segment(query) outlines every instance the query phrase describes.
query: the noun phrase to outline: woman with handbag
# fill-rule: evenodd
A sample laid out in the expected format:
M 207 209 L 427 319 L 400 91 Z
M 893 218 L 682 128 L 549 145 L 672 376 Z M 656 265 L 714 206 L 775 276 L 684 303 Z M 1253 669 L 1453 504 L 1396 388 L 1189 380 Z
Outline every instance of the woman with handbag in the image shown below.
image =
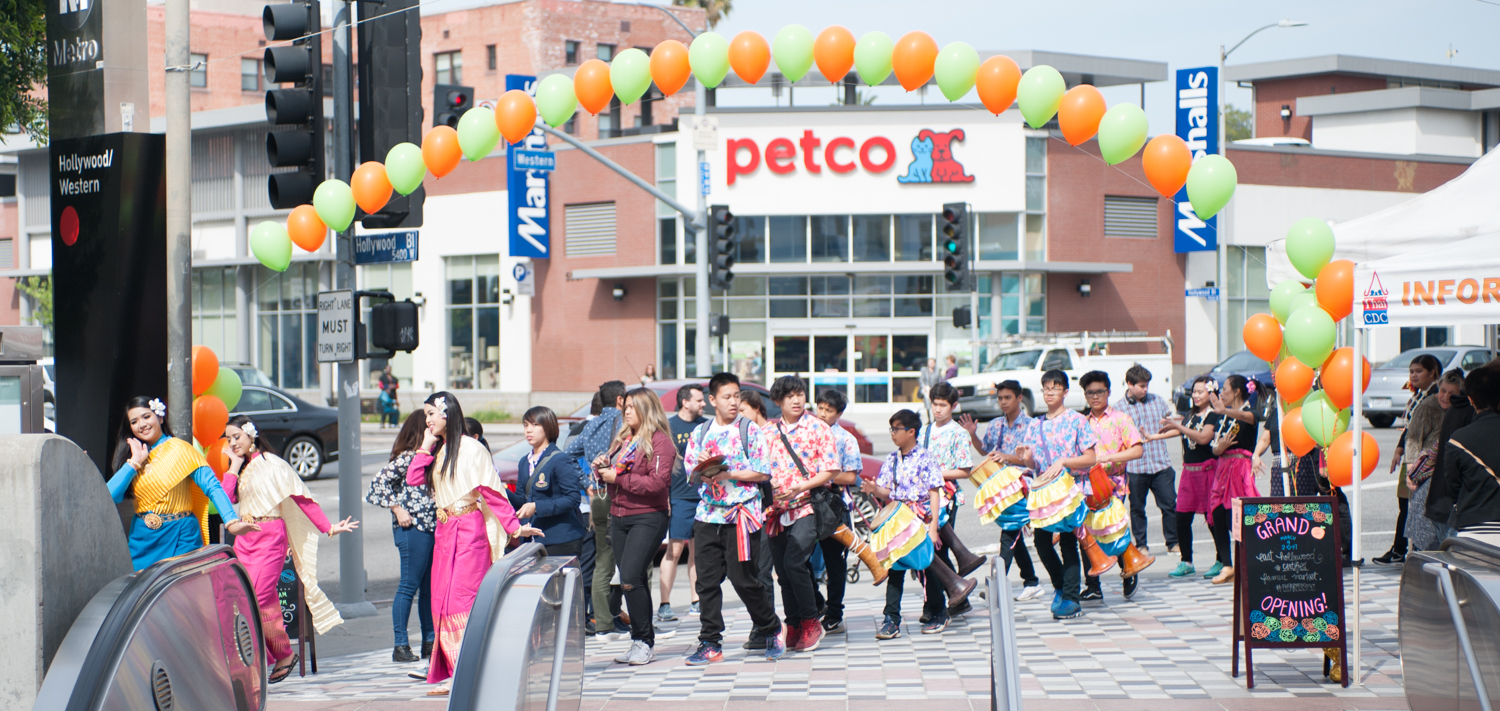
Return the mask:
M 1463 392 L 1463 370 L 1455 369 L 1445 374 L 1440 381 L 1436 396 L 1423 399 L 1413 410 L 1405 431 L 1405 449 L 1402 459 L 1406 469 L 1406 483 L 1411 493 L 1410 508 L 1419 514 L 1407 517 L 1405 533 L 1412 551 L 1435 550 L 1442 541 L 1437 523 L 1424 514 L 1432 487 L 1432 478 L 1436 467 L 1439 437 L 1445 412 L 1451 409 L 1453 400 Z

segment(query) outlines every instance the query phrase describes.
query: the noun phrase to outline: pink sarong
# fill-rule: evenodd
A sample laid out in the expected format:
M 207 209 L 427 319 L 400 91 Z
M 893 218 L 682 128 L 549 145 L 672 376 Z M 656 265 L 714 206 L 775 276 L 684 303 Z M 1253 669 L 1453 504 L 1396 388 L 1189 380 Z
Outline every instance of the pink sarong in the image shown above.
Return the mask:
M 291 644 L 286 631 L 277 588 L 289 548 L 285 524 L 281 519 L 259 522 L 260 530 L 235 537 L 233 546 L 236 556 L 245 568 L 256 594 L 265 641 L 269 658 L 278 663 L 292 654 Z
M 474 511 L 437 524 L 431 571 L 432 612 L 437 634 L 427 679 L 428 683 L 439 683 L 453 677 L 469 616 L 480 586 L 492 563 L 492 559 L 485 518 L 482 512 Z M 492 510 L 499 511 L 504 500 L 498 493 L 484 487 L 479 490 Z M 507 501 L 503 510 L 511 510 Z
M 1183 512 L 1210 514 L 1213 507 L 1212 495 L 1218 459 L 1210 459 L 1200 463 L 1185 463 L 1179 482 L 1179 487 L 1176 502 L 1176 511 Z
M 1250 452 L 1243 449 L 1230 449 L 1219 457 L 1213 483 L 1211 502 L 1215 509 L 1220 507 L 1232 509 L 1232 500 L 1235 498 L 1260 496 L 1255 482 Z

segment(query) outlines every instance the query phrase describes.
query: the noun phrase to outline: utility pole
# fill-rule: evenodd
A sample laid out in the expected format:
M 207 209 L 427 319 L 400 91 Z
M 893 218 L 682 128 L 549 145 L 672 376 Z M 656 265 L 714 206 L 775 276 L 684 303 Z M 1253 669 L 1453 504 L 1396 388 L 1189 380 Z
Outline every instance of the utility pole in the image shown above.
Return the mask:
M 166 285 L 168 345 L 168 425 L 177 437 L 192 442 L 191 311 L 189 290 L 191 267 L 191 205 L 190 22 L 189 0 L 167 0 L 165 6 L 165 94 L 167 129 L 166 138 L 167 228 L 167 281 Z
M 695 277 L 697 296 L 695 300 L 695 319 L 696 327 L 694 343 L 696 377 L 703 378 L 711 375 L 709 322 L 710 318 L 709 251 L 707 208 L 706 197 L 701 187 L 701 172 L 706 168 L 706 151 L 699 149 L 696 154 L 696 168 L 692 180 L 697 196 L 697 211 L 695 236 Z M 706 113 L 707 92 L 703 84 L 695 80 L 695 117 L 703 117 Z
M 360 433 L 361 419 L 359 361 L 355 359 L 336 364 L 335 388 L 338 400 L 339 494 L 339 518 L 360 517 L 362 508 L 361 451 Z M 350 27 L 354 3 L 345 0 L 335 18 L 333 36 L 334 176 L 348 183 L 353 171 L 353 95 L 351 41 Z M 372 616 L 376 613 L 373 605 L 365 600 L 366 572 L 364 566 L 362 530 L 357 529 L 340 536 L 340 591 L 338 609 L 345 618 Z M 354 228 L 352 222 L 348 229 L 336 235 L 335 285 L 337 289 L 357 290 L 352 239 Z

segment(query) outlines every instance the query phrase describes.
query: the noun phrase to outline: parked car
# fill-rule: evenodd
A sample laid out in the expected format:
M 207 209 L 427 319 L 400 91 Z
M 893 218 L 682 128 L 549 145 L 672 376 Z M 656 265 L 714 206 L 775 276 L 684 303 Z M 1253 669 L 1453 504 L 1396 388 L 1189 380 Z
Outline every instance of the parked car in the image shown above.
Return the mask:
M 1121 397 L 1124 392 L 1124 374 L 1133 365 L 1140 364 L 1153 373 L 1149 390 L 1164 398 L 1171 394 L 1172 368 L 1171 342 L 1169 337 L 1117 336 L 1082 334 L 1076 337 L 1044 339 L 1002 350 L 980 373 L 955 377 L 947 381 L 958 389 L 960 410 L 984 421 L 1001 415 L 997 399 L 997 383 L 1007 380 L 1017 380 L 1022 388 L 1022 408 L 1029 414 L 1038 414 L 1046 410 L 1041 394 L 1041 376 L 1053 368 L 1066 371 L 1072 382 L 1064 404 L 1071 408 L 1081 408 L 1085 404 L 1082 389 L 1075 383 L 1086 372 L 1098 370 L 1108 373 L 1114 393 Z M 1161 343 L 1165 352 L 1153 354 L 1110 354 L 1109 345 L 1120 343 Z
M 1461 368 L 1466 372 L 1485 364 L 1493 358 L 1493 353 L 1487 348 L 1479 346 L 1445 346 L 1413 349 L 1405 351 L 1372 370 L 1371 382 L 1363 398 L 1363 412 L 1370 425 L 1377 428 L 1391 427 L 1403 413 L 1410 397 L 1409 370 L 1411 362 L 1421 355 L 1430 354 L 1436 357 L 1445 371 L 1455 368 Z
M 1212 377 L 1221 388 L 1228 376 L 1237 374 L 1257 383 L 1257 392 L 1251 395 L 1252 408 L 1261 408 L 1262 403 L 1269 404 L 1274 402 L 1274 398 L 1262 398 L 1260 394 L 1274 391 L 1274 379 L 1270 364 L 1246 350 L 1233 354 L 1210 369 L 1206 374 Z M 1174 398 L 1176 410 L 1185 416 L 1192 410 L 1191 401 L 1192 382 L 1198 377 L 1194 376 L 1185 379 L 1176 391 Z M 1266 413 L 1262 410 L 1258 414 L 1263 418 Z
M 264 387 L 275 388 L 276 384 L 265 374 L 252 365 L 238 362 L 221 362 L 221 366 L 229 368 L 239 376 L 243 385 L 255 385 Z
M 336 409 L 311 404 L 285 391 L 269 385 L 245 384 L 239 401 L 231 413 L 248 415 L 253 419 L 259 431 L 304 480 L 312 480 L 319 476 L 325 462 L 338 460 L 338 414 Z

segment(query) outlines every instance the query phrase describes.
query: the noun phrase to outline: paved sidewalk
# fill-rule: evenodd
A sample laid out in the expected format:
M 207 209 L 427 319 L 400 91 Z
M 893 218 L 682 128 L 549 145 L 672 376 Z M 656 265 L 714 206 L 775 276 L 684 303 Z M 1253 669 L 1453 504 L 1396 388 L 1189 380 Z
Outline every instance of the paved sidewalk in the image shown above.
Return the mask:
M 1397 569 L 1369 569 L 1362 572 L 1365 594 L 1362 607 L 1364 683 L 1346 689 L 1322 679 L 1320 657 L 1313 650 L 1256 650 L 1257 688 L 1246 690 L 1243 676 L 1230 677 L 1231 589 L 1199 579 L 1178 581 L 1145 577 L 1133 601 L 1119 597 L 1118 577 L 1106 576 L 1106 602 L 1086 605 L 1084 618 L 1059 622 L 1051 619 L 1046 598 L 1019 604 L 1016 635 L 1021 659 L 1021 681 L 1028 708 L 1064 709 L 1121 708 L 1125 700 L 1172 700 L 1150 709 L 1221 708 L 1207 700 L 1307 700 L 1300 708 L 1405 708 L 1396 633 Z M 672 638 L 657 640 L 658 662 L 637 668 L 611 663 L 628 641 L 588 643 L 584 709 L 621 708 L 661 702 L 672 708 L 721 708 L 741 702 L 831 702 L 836 708 L 880 708 L 881 702 L 922 701 L 939 708 L 989 708 L 989 624 L 984 614 L 972 613 L 941 635 L 922 635 L 916 621 L 922 605 L 915 586 L 907 585 L 905 635 L 881 643 L 873 639 L 885 590 L 863 583 L 850 586 L 847 635 L 830 636 L 816 653 L 788 655 L 777 663 L 762 662 L 738 647 L 749 633 L 749 618 L 741 608 L 726 610 L 726 662 L 701 668 L 686 667 L 682 660 L 696 643 L 696 619 L 684 616 Z M 405 673 L 421 666 L 391 663 L 388 650 L 323 659 L 320 675 L 292 679 L 272 687 L 270 709 L 355 708 L 354 701 L 425 700 L 427 685 L 407 679 Z

